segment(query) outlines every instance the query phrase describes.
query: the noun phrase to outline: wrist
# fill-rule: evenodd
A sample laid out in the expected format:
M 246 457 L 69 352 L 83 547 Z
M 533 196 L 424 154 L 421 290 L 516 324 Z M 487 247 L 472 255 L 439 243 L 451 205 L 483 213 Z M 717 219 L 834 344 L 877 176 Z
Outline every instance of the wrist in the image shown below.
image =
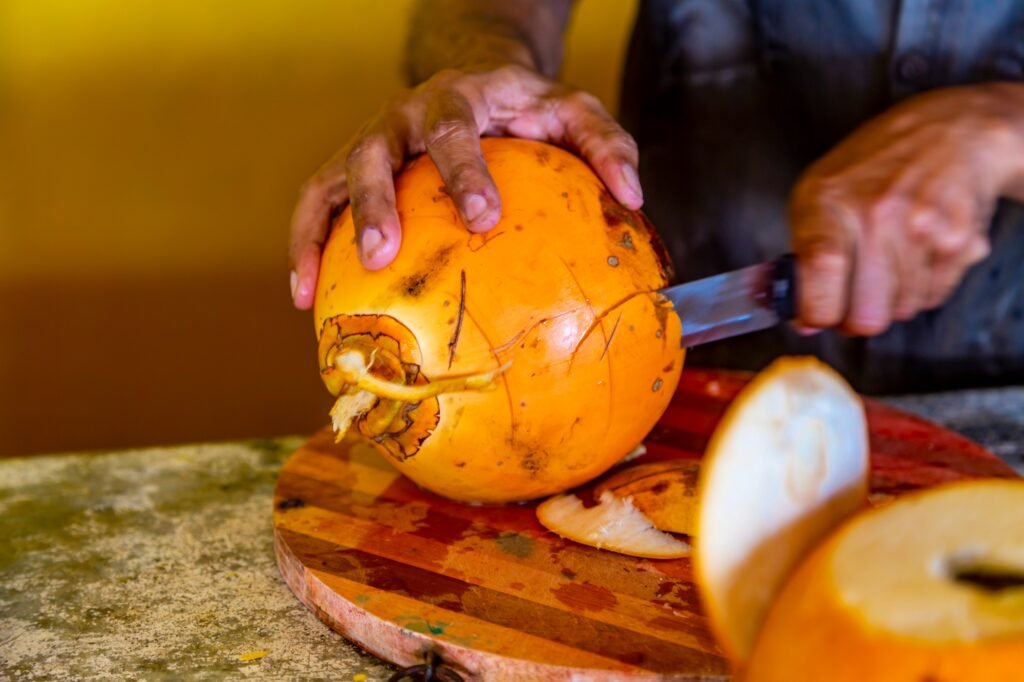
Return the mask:
M 407 71 L 411 85 L 417 85 L 429 79 L 442 71 L 451 70 L 466 73 L 477 73 L 497 70 L 506 66 L 517 66 L 536 71 L 537 67 L 529 49 L 524 45 L 510 39 L 492 39 L 488 38 L 469 48 L 448 56 L 435 54 L 425 58 L 415 58 L 411 54 L 407 64 Z
M 563 35 L 568 24 L 572 1 L 567 0 L 419 0 L 414 11 L 407 44 L 407 72 L 414 85 L 445 69 L 479 71 L 514 64 L 554 79 L 562 61 Z
M 988 158 L 992 159 L 998 170 L 996 174 L 998 195 L 1024 201 L 1024 83 L 999 82 L 977 86 L 985 104 L 979 127 L 979 137 Z
M 513 23 L 484 16 L 463 16 L 454 17 L 448 25 L 437 24 L 424 25 L 410 36 L 406 59 L 406 69 L 411 85 L 418 85 L 441 71 L 449 69 L 465 72 L 479 72 L 493 70 L 503 66 L 514 65 L 536 71 L 542 71 L 541 59 L 525 32 Z
M 475 73 L 495 70 L 508 66 L 516 66 L 535 71 L 539 70 L 537 63 L 530 50 L 527 46 L 512 39 L 501 39 L 493 38 L 486 41 L 475 49 L 451 60 L 450 68 L 469 73 Z

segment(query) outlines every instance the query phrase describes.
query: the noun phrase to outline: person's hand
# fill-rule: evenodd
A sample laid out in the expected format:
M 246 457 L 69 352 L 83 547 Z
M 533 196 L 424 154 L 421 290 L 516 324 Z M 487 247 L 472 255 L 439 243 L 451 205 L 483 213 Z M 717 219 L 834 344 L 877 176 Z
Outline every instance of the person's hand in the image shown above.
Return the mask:
M 885 331 L 893 321 L 905 321 L 948 300 L 968 268 L 989 254 L 988 227 L 998 196 L 1014 192 L 1020 182 L 1024 148 L 1018 128 L 1022 111 L 1018 85 L 987 85 L 940 90 L 913 98 L 864 125 L 809 168 L 794 189 L 790 204 L 790 221 L 800 277 L 798 325 L 810 329 L 837 326 L 850 335 L 874 335 Z
M 629 209 L 638 209 L 643 201 L 637 173 L 637 149 L 634 140 L 613 119 L 594 96 L 568 88 L 519 65 L 474 72 L 443 71 L 416 88 L 395 98 L 305 184 L 294 212 L 291 229 L 292 294 L 295 305 L 302 310 L 311 307 L 317 280 L 321 253 L 333 217 L 349 202 L 353 212 L 360 260 L 366 269 L 381 269 L 393 261 L 401 245 L 401 228 L 396 211 L 393 175 L 407 157 L 426 152 L 432 157 L 468 230 L 483 233 L 499 221 L 502 202 L 480 153 L 480 135 L 521 137 L 547 141 L 574 149 L 589 162 L 617 199 Z

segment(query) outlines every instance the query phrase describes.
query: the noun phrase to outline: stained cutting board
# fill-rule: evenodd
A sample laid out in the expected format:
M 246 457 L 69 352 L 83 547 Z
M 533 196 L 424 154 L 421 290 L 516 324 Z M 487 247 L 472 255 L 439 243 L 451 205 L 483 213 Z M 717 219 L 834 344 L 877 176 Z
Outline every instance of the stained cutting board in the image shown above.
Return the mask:
M 294 593 L 328 625 L 371 653 L 404 667 L 418 662 L 431 650 L 466 679 L 553 680 L 699 680 L 728 678 L 728 667 L 708 631 L 698 603 L 689 560 L 641 560 L 579 545 L 548 533 L 535 519 L 534 506 L 474 507 L 449 501 L 420 489 L 399 474 L 370 446 L 352 439 L 336 445 L 328 428 L 308 440 L 285 464 L 275 490 L 274 519 L 277 559 L 283 576 Z M 954 479 L 1016 476 L 1008 466 L 976 443 L 915 417 L 869 401 L 873 501 Z M 688 369 L 667 412 L 646 441 L 648 453 L 633 462 L 700 457 L 721 413 L 747 380 L 747 375 Z

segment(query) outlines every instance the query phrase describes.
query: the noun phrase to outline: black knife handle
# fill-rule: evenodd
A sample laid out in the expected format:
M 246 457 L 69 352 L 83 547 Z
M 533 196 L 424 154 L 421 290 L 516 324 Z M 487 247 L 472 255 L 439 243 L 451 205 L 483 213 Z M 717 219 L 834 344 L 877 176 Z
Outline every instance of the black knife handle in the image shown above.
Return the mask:
M 784 321 L 793 320 L 796 316 L 796 299 L 797 277 L 795 256 L 787 253 L 776 260 L 770 292 L 772 307 L 780 319 Z

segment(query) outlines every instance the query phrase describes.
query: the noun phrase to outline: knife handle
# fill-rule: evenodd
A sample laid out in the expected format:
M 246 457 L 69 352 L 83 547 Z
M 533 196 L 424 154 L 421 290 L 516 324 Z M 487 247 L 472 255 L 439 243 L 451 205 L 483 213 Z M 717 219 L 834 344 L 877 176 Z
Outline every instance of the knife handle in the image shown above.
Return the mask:
M 794 254 L 785 254 L 776 260 L 770 291 L 771 304 L 779 319 L 785 321 L 793 320 L 796 316 L 796 292 L 797 282 L 796 263 Z

